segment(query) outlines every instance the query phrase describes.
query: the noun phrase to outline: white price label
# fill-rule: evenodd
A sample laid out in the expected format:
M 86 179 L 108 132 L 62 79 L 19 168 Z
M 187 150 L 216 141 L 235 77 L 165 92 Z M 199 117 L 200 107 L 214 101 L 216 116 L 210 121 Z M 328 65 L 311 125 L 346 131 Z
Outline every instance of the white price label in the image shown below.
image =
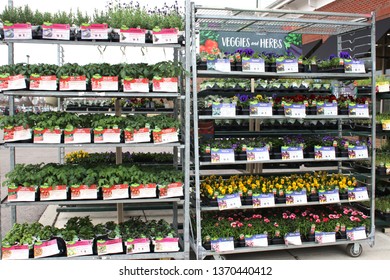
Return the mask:
M 172 252 L 179 251 L 180 249 L 177 238 L 166 238 L 160 241 L 156 241 L 155 246 L 155 252 Z
M 235 104 L 225 103 L 219 103 L 217 104 L 213 104 L 212 107 L 212 116 L 225 116 L 227 117 L 236 115 L 236 108 Z
M 364 62 L 364 61 L 353 60 L 351 61 L 345 61 L 344 65 L 345 71 L 345 73 L 366 73 Z
M 9 248 L 2 247 L 4 248 L 0 249 L 2 250 L 2 260 L 20 260 L 29 259 L 29 249 L 28 245 L 22 245 L 18 246 L 13 246 Z
M 306 108 L 304 104 L 295 104 L 291 105 L 285 105 L 284 108 L 284 112 L 286 117 L 297 118 L 302 118 L 306 117 Z
M 234 242 L 233 238 L 221 239 L 223 238 L 216 240 L 211 240 L 211 251 L 219 252 L 230 251 L 234 250 Z
M 302 147 L 286 147 L 284 146 L 281 148 L 282 160 L 299 160 L 304 158 L 303 154 L 303 150 Z
M 327 160 L 332 160 L 336 158 L 335 149 L 335 147 L 323 147 L 315 146 L 314 151 L 315 160 L 322 160 L 326 159 Z
M 366 187 L 359 187 L 352 189 L 353 190 L 348 189 L 348 200 L 351 201 L 360 201 L 367 200 L 369 199 L 367 189 Z
M 317 105 L 317 115 L 332 116 L 337 116 L 338 114 L 338 110 L 337 103 L 323 103 L 325 104 Z
M 135 241 L 130 242 L 126 242 L 126 253 L 128 254 L 145 253 L 150 252 L 150 243 L 149 239 L 145 238 L 142 238 L 138 239 L 133 240 Z
M 266 234 L 257 234 L 259 235 L 254 235 L 245 239 L 245 243 L 246 247 L 267 247 L 268 245 L 268 239 Z
M 263 59 L 251 59 L 247 60 L 243 59 L 242 62 L 242 71 L 245 72 L 249 72 L 247 71 L 254 72 L 265 72 L 265 64 Z
M 250 104 L 250 116 L 271 116 L 273 115 L 272 110 L 272 104 L 270 103 L 258 103 L 254 104 Z
M 255 194 L 252 196 L 252 200 L 253 208 L 262 208 L 271 207 L 275 206 L 275 200 L 273 192 L 268 194 Z
M 319 243 L 320 244 L 332 243 L 336 242 L 335 232 L 315 232 L 315 242 Z
M 234 150 L 232 149 L 212 149 L 211 152 L 211 162 L 214 163 L 231 163 L 235 162 L 235 157 Z
M 269 152 L 269 151 L 267 147 L 262 147 L 264 148 L 247 148 L 246 153 L 247 157 L 247 161 L 266 161 L 270 159 Z
M 110 254 L 121 253 L 123 252 L 122 239 L 110 239 L 112 240 L 99 241 L 98 239 L 97 243 L 97 247 L 98 255 L 103 255 Z
M 302 192 L 304 191 L 300 192 L 294 192 L 286 193 L 286 204 L 292 205 L 296 205 L 305 204 L 307 203 L 307 197 L 306 192 Z
M 59 253 L 60 252 L 58 246 L 57 240 L 55 239 L 47 241 L 45 241 L 41 242 L 43 243 L 39 245 L 34 245 L 34 258 L 41 258 L 55 255 Z
M 217 59 L 215 63 L 215 70 L 217 71 L 226 72 L 230 72 L 231 70 L 231 65 L 229 59 Z
M 234 193 L 236 194 L 232 194 L 223 196 L 219 196 L 217 197 L 218 205 L 219 210 L 223 210 L 240 208 L 242 206 L 240 196 L 238 193 Z
M 359 104 L 355 105 L 350 105 L 349 108 L 349 116 L 356 117 L 361 117 L 368 118 L 369 116 L 369 109 L 367 104 Z
M 298 233 L 290 233 L 286 234 L 285 239 L 284 237 L 286 245 L 302 245 L 302 241 L 301 238 L 300 233 L 296 232 Z
M 336 203 L 340 201 L 339 193 L 338 190 L 333 190 L 329 191 L 319 191 L 319 202 L 322 203 Z
M 368 150 L 367 146 L 352 146 L 348 147 L 348 155 L 350 159 L 364 159 L 368 158 Z
M 276 67 L 277 73 L 297 73 L 298 71 L 298 63 L 296 59 L 284 59 L 286 60 L 276 62 Z
M 351 230 L 348 230 L 347 228 L 347 239 L 354 241 L 355 240 L 360 240 L 365 239 L 367 238 L 366 229 L 363 225 L 362 227 L 356 227 Z
M 73 244 L 66 244 L 67 252 L 67 257 L 71 257 L 88 255 L 92 255 L 93 253 L 93 245 L 92 240 L 84 240 L 80 241 L 77 241 Z

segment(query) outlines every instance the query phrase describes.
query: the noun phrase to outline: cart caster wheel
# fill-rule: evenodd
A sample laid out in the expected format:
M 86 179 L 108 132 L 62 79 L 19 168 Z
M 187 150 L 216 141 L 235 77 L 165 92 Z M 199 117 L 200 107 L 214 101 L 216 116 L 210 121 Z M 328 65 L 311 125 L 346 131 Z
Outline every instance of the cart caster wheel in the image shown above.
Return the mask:
M 226 260 L 226 257 L 225 256 L 217 255 L 212 256 L 214 257 L 214 260 Z
M 348 243 L 346 250 L 347 250 L 347 254 L 352 257 L 358 257 L 362 254 L 363 250 L 363 248 L 361 244 L 356 244 L 358 246 L 358 247 L 357 251 L 354 250 L 354 246 L 355 244 L 349 244 Z

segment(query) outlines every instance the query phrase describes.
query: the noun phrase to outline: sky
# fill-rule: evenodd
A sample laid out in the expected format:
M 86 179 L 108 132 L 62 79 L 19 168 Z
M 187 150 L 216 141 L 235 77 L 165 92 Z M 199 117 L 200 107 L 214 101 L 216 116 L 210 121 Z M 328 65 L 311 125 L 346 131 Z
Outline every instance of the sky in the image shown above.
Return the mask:
M 119 47 L 107 47 L 102 56 L 96 46 L 63 46 L 64 50 L 64 61 L 73 63 L 86 64 L 92 62 L 100 63 L 101 62 L 108 62 L 113 64 L 124 62 L 133 63 L 144 62 L 152 64 L 162 60 L 172 59 L 173 51 L 169 49 L 150 48 L 142 51 L 138 48 L 129 47 L 125 49 L 125 56 L 122 52 Z M 72 8 L 72 11 L 80 10 L 92 13 L 95 9 L 104 10 L 107 4 L 108 0 L 65 0 L 13 0 L 14 6 L 23 6 L 27 4 L 35 11 L 37 9 L 42 12 L 46 12 L 68 11 Z M 15 45 L 15 54 L 14 59 L 15 63 L 22 62 L 27 62 L 27 58 L 31 64 L 36 63 L 46 63 L 57 64 L 57 45 L 16 44 Z M 272 0 L 246 0 L 242 1 L 232 0 L 214 0 L 212 6 L 219 7 L 250 8 L 256 8 L 257 3 L 261 9 L 275 1 Z M 162 6 L 165 2 L 169 5 L 175 3 L 175 0 L 138 0 L 141 6 L 151 6 L 149 7 Z M 0 45 L 0 65 L 8 64 L 8 49 L 5 45 Z M 209 5 L 210 0 L 195 0 L 196 5 Z M 0 0 L 0 11 L 8 4 L 8 0 Z M 180 6 L 184 6 L 185 0 L 176 0 Z M 124 3 L 130 1 L 120 1 Z

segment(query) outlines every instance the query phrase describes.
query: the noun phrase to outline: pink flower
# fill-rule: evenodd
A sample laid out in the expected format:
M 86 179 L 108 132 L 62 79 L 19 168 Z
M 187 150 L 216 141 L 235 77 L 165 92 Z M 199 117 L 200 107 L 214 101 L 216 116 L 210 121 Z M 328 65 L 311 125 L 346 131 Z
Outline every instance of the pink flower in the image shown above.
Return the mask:
M 331 219 L 335 219 L 336 217 L 337 216 L 333 214 L 329 214 L 329 218 Z
M 345 209 L 343 212 L 346 216 L 349 212 L 349 211 Z
M 275 222 L 274 225 L 275 227 L 279 227 L 278 223 Z
M 324 217 L 323 220 L 323 222 L 328 222 L 329 220 L 329 218 Z
M 367 219 L 369 217 L 363 214 L 362 217 L 363 219 Z
M 304 217 L 308 216 L 307 215 L 307 212 L 305 211 L 300 214 Z
M 319 216 L 317 215 L 313 215 L 313 219 L 319 219 Z
M 358 211 L 353 211 L 352 214 L 353 216 L 357 216 L 358 215 Z
M 232 222 L 234 223 L 231 223 L 231 227 L 235 228 L 237 226 L 236 222 Z
M 228 221 L 233 221 L 234 220 L 231 216 L 230 218 L 229 216 Z
M 251 225 L 250 223 L 246 226 L 251 227 L 252 227 L 252 223 Z
M 247 221 L 251 219 L 246 217 L 244 220 Z
M 316 219 L 315 222 L 316 223 L 321 223 L 321 220 L 320 219 Z
M 283 218 L 284 219 L 288 219 L 288 215 L 285 213 L 284 212 L 282 216 Z
M 290 218 L 290 219 L 294 220 L 296 217 L 297 216 L 293 213 L 289 216 Z
M 271 222 L 270 221 L 268 218 L 264 218 L 264 222 L 267 223 Z
M 243 225 L 243 223 L 239 222 L 237 224 L 238 227 L 242 227 Z

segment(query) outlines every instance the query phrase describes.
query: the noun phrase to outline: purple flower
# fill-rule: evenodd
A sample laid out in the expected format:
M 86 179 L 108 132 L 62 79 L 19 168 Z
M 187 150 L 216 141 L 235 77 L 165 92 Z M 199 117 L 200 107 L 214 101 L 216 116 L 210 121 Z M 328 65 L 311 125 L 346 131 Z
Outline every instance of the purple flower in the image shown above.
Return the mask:
M 243 54 L 245 54 L 245 55 L 250 57 L 251 56 L 254 54 L 254 50 L 250 48 L 247 48 L 243 50 Z
M 246 102 L 248 99 L 248 95 L 241 95 L 239 98 L 240 102 Z
M 339 57 L 344 59 L 348 59 L 351 58 L 350 54 L 347 52 L 342 51 L 341 53 L 340 51 Z
M 238 48 L 235 52 L 236 53 L 242 54 L 243 53 L 243 49 L 242 48 Z
M 337 56 L 333 54 L 332 53 L 329 57 L 330 60 L 336 57 Z

